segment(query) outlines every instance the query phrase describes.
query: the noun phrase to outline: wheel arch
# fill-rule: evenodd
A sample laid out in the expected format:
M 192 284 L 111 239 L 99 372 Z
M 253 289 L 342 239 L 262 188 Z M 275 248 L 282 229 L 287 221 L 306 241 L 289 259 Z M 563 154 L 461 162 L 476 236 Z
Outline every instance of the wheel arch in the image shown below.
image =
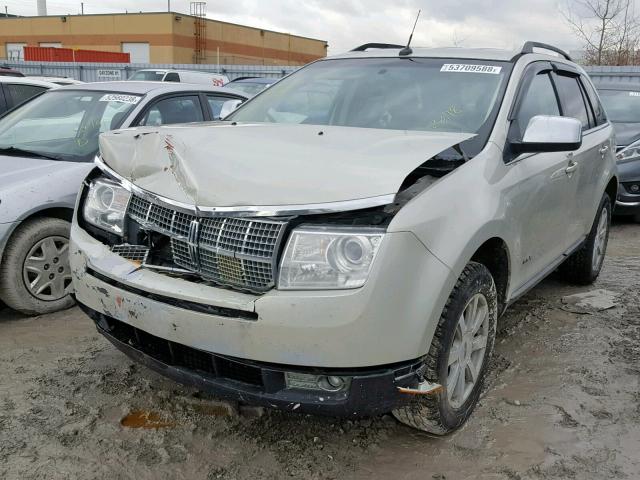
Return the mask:
M 0 259 L 2 259 L 4 255 L 4 251 L 7 244 L 11 239 L 18 228 L 26 222 L 30 221 L 37 218 L 56 218 L 67 221 L 71 223 L 73 216 L 73 209 L 66 205 L 60 204 L 54 206 L 48 205 L 43 208 L 30 211 L 21 216 L 13 225 L 13 227 L 7 234 L 0 245 Z
M 506 307 L 511 271 L 511 264 L 509 248 L 507 244 L 502 238 L 495 236 L 484 241 L 475 251 L 469 260 L 483 265 L 490 271 L 495 283 L 498 297 L 499 313 L 501 314 Z
M 605 189 L 605 193 L 609 196 L 611 201 L 612 207 L 615 206 L 616 198 L 617 200 L 618 186 L 618 178 L 614 175 L 609 181 Z

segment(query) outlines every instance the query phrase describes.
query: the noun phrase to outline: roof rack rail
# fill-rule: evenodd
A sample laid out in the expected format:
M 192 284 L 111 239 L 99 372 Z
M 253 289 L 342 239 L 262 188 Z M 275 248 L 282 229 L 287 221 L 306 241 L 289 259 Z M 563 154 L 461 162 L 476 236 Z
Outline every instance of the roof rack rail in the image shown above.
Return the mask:
M 554 46 L 547 44 L 539 42 L 531 41 L 526 41 L 522 48 L 521 54 L 526 54 L 535 53 L 534 48 L 542 49 L 554 52 L 560 55 L 569 61 L 573 61 L 569 54 L 562 50 Z
M 368 43 L 359 46 L 351 50 L 351 52 L 360 52 L 365 51 L 369 49 L 400 49 L 404 48 L 404 45 L 391 44 L 383 43 Z

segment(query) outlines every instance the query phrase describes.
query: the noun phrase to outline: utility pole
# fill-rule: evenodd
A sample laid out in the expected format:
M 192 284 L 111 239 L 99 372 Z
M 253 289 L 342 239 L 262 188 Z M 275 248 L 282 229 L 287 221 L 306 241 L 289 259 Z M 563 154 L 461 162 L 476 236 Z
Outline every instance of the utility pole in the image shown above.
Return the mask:
M 171 12 L 171 1 L 169 0 L 167 0 L 167 11 L 170 12 Z
M 84 15 L 84 2 L 81 2 L 81 15 Z

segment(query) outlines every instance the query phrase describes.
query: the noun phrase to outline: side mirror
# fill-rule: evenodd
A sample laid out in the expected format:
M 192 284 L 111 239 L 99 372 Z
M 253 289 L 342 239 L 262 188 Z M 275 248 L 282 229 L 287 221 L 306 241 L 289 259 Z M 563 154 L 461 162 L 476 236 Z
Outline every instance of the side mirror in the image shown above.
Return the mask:
M 236 99 L 230 99 L 223 103 L 219 114 L 218 119 L 223 119 L 234 111 L 242 102 L 242 100 Z
M 578 119 L 567 117 L 538 115 L 531 118 L 525 131 L 522 141 L 510 142 L 511 149 L 515 154 L 526 153 L 551 152 L 574 151 L 580 148 L 582 143 L 582 124 Z

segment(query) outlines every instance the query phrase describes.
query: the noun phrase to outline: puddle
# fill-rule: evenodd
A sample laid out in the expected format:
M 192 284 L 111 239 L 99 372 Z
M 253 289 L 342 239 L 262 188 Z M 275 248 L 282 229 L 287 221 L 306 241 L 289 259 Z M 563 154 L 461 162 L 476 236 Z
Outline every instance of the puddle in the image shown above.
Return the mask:
M 167 428 L 174 427 L 177 423 L 165 419 L 157 412 L 141 410 L 137 410 L 131 412 L 123 418 L 122 418 L 120 422 L 122 426 L 132 428 L 143 428 L 148 429 Z

